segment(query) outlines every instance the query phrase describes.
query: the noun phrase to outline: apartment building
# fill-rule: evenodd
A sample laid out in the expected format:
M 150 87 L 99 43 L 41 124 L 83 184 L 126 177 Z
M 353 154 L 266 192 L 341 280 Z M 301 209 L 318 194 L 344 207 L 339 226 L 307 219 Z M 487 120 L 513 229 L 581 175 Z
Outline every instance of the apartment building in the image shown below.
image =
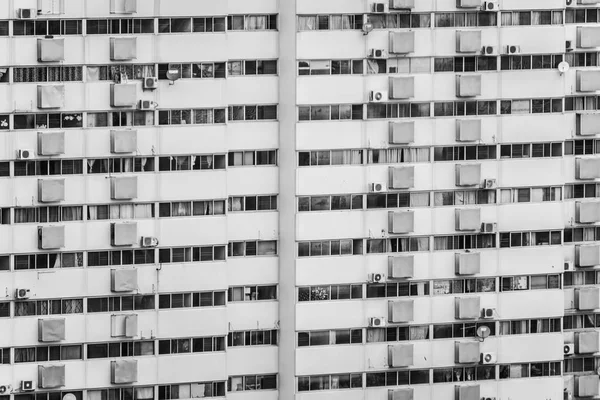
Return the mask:
M 600 0 L 245 0 L 6 0 L 0 8 L 0 293 L 0 400 L 171 400 L 195 398 L 333 400 L 565 400 L 600 397 L 600 185 L 600 112 Z

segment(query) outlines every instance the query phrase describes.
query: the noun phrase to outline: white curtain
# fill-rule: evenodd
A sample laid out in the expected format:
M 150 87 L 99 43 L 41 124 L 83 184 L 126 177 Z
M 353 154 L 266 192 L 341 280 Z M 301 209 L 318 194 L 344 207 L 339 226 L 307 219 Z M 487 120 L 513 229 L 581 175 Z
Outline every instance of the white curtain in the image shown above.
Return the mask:
M 382 329 L 378 328 L 376 329 L 367 329 L 367 343 L 381 342 L 385 341 L 385 329 Z
M 316 16 L 299 16 L 298 19 L 298 29 L 301 31 L 311 30 L 315 30 L 317 25 L 316 20 Z
M 246 17 L 246 29 L 249 30 L 263 30 L 267 29 L 267 18 L 266 16 L 256 15 L 250 15 Z
M 98 218 L 97 211 L 97 206 L 87 206 L 88 214 L 88 219 L 91 220 L 95 220 Z

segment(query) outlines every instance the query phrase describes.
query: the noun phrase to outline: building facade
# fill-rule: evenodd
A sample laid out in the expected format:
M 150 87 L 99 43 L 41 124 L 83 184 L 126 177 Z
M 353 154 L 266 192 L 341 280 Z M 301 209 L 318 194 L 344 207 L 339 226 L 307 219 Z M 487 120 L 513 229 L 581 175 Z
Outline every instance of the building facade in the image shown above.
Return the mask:
M 226 0 L 6 0 L 0 9 L 0 292 L 0 400 L 170 400 L 196 398 L 334 400 L 549 400 L 599 397 L 600 309 L 600 157 L 600 96 L 600 0 L 380 0 Z

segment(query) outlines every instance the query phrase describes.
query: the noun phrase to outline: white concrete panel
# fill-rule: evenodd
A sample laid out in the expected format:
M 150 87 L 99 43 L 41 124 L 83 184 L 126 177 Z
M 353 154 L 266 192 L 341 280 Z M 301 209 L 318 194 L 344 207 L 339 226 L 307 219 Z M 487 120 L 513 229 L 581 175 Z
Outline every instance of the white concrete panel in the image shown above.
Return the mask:
M 231 302 L 227 304 L 227 319 L 229 323 L 229 330 L 269 329 L 277 329 L 279 321 L 278 310 L 279 307 L 277 301 L 267 301 L 241 302 Z
M 297 349 L 296 366 L 296 375 L 300 376 L 305 375 L 329 374 L 334 373 L 348 373 L 362 371 L 367 367 L 365 358 L 371 356 L 369 345 L 364 348 L 360 345 L 337 345 L 333 346 L 301 347 Z M 381 357 L 377 359 L 373 358 L 373 361 L 369 368 L 384 368 L 380 365 Z M 385 346 L 386 353 L 382 360 L 385 362 L 387 358 L 387 346 Z
M 227 219 L 227 238 L 229 241 L 254 239 L 253 238 L 263 240 L 277 240 L 279 236 L 278 215 L 276 212 L 241 212 L 228 214 Z
M 226 374 L 230 376 L 239 375 L 243 375 L 259 373 L 271 373 L 278 370 L 278 346 L 265 345 L 262 346 L 228 347 L 227 352 L 227 369 Z
M 542 230 L 547 229 L 562 230 L 565 225 L 565 218 L 563 210 L 564 206 L 559 202 L 545 202 L 541 203 L 518 203 L 506 204 L 496 207 L 497 219 L 491 222 L 498 222 L 498 231 L 508 231 L 531 230 L 535 227 L 535 230 Z
M 160 384 L 178 382 L 197 382 L 200 376 L 202 381 L 217 381 L 222 379 L 227 373 L 227 357 L 225 352 L 210 352 L 208 353 L 196 353 L 181 355 L 163 355 L 157 359 L 157 369 L 156 373 L 152 378 L 154 382 Z
M 556 290 L 539 290 L 508 293 L 500 294 L 497 309 L 497 313 L 502 320 L 508 319 L 531 318 L 534 316 L 538 318 L 562 316 L 564 307 L 563 291 L 554 289 Z M 544 308 L 539 307 L 540 303 L 546 304 Z
M 498 183 L 500 187 L 515 187 L 522 186 L 526 187 L 531 186 L 533 181 L 536 186 L 542 186 L 559 185 L 563 182 L 568 181 L 563 166 L 563 158 L 551 158 L 511 159 L 504 159 L 498 162 L 499 172 L 498 176 L 499 180 Z
M 157 324 L 158 328 L 152 333 L 157 337 L 189 337 L 212 336 L 221 336 L 226 334 L 228 330 L 227 319 L 227 310 L 222 306 L 217 307 L 206 307 L 185 309 L 169 310 L 159 311 L 157 319 Z M 204 323 L 210 320 L 210 324 Z
M 157 236 L 160 242 L 160 246 L 171 246 L 175 247 L 180 246 L 219 245 L 227 245 L 227 218 L 223 215 L 218 216 L 211 216 L 172 218 L 160 219 L 157 233 L 149 236 Z
M 233 167 L 228 169 L 227 174 L 227 192 L 229 196 L 238 195 L 244 195 L 254 193 L 278 193 L 278 183 L 277 179 L 278 173 L 278 168 L 271 166 L 257 166 L 255 167 Z
M 563 269 L 563 248 L 556 246 L 536 246 L 532 247 L 527 247 L 498 250 L 498 260 L 499 266 L 498 274 L 502 276 L 512 275 L 531 274 L 561 273 Z
M 226 274 L 226 281 L 229 286 L 243 285 L 249 282 L 264 284 L 270 284 L 278 282 L 279 274 L 279 257 L 231 257 L 227 259 L 227 265 L 225 270 Z

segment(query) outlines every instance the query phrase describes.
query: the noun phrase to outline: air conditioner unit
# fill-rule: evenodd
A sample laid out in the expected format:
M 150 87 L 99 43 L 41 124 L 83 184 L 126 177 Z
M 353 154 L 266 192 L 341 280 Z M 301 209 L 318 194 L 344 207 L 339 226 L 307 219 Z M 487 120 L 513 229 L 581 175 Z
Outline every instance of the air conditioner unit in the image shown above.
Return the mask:
M 372 317 L 370 318 L 369 319 L 369 327 L 384 327 L 386 326 L 386 322 L 384 317 Z
M 369 274 L 368 279 L 370 283 L 381 283 L 385 282 L 385 275 L 377 273 L 371 273 L 373 274 Z
M 16 289 L 15 296 L 18 299 L 27 299 L 29 298 L 31 294 L 31 290 L 26 288 L 18 288 L 20 289 Z
M 496 309 L 494 308 L 484 308 L 481 313 L 484 319 L 489 319 L 494 318 L 494 314 L 496 313 Z
M 156 89 L 158 86 L 158 78 L 156 77 L 144 77 L 143 80 L 143 89 L 152 90 Z
M 24 380 L 22 381 L 21 382 L 21 391 L 24 392 L 29 391 L 33 391 L 34 389 L 33 381 L 29 380 Z
M 484 182 L 483 188 L 486 189 L 492 189 L 497 187 L 497 180 L 495 179 L 485 179 Z
M 19 149 L 17 153 L 17 158 L 23 160 L 29 159 L 33 158 L 34 154 L 33 150 L 29 149 Z
M 385 50 L 381 49 L 371 49 L 369 53 L 368 57 L 374 59 L 385 59 L 387 58 L 387 54 Z
M 573 41 L 569 40 L 568 39 L 565 43 L 565 47 L 567 52 L 573 51 L 574 49 Z
M 488 352 L 486 353 L 481 353 L 481 364 L 492 364 L 496 363 L 497 359 L 496 357 L 496 353 Z
M 565 343 L 563 348 L 564 350 L 564 355 L 573 355 L 574 353 L 574 344 L 570 343 Z
M 498 55 L 496 46 L 484 46 L 482 49 L 482 54 L 486 56 L 489 56 Z
M 372 10 L 370 10 L 374 13 L 387 13 L 388 11 L 388 4 L 386 3 L 373 3 L 372 6 Z
M 154 247 L 158 246 L 159 242 L 157 238 L 155 237 L 142 237 L 141 240 L 141 246 L 144 247 Z
M 516 45 L 508 45 L 506 48 L 506 53 L 509 54 L 520 54 L 521 50 L 520 46 Z
M 383 102 L 388 100 L 388 92 L 386 91 L 371 91 L 369 97 L 369 101 L 372 102 Z
M 564 271 L 573 271 L 575 270 L 574 265 L 575 264 L 571 261 L 568 261 L 564 262 Z
M 492 233 L 496 232 L 496 223 L 482 223 L 481 230 L 482 233 Z
M 12 386 L 8 384 L 0 384 L 0 395 L 7 395 L 11 393 L 12 391 Z
M 148 100 L 140 100 L 138 104 L 138 109 L 141 110 L 152 110 L 156 107 L 156 103 L 152 101 Z
M 36 19 L 37 15 L 37 9 L 28 9 L 20 8 L 22 9 L 18 9 L 18 18 L 21 19 Z
M 497 1 L 485 1 L 482 8 L 483 11 L 491 12 L 495 12 L 499 11 L 499 5 Z
M 370 192 L 377 193 L 385 192 L 387 188 L 386 189 L 386 184 L 382 182 L 374 182 L 376 183 L 371 183 L 369 189 Z

